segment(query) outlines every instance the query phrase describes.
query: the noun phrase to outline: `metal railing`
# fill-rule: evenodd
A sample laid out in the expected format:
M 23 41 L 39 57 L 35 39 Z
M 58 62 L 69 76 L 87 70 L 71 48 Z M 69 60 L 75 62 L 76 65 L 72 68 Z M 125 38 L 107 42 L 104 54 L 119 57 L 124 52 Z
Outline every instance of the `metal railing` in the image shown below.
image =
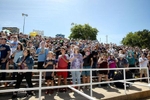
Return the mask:
M 144 79 L 148 79 L 148 84 L 149 82 L 149 69 L 147 67 L 141 68 L 143 69 L 146 69 L 147 71 L 147 77 L 130 79 L 126 79 L 126 70 L 134 69 L 142 69 L 140 68 L 138 67 L 133 67 L 131 68 L 108 68 L 92 69 L 82 69 L 82 71 L 90 71 L 90 83 L 80 84 L 68 85 L 52 86 L 46 87 L 42 87 L 42 73 L 45 72 L 54 72 L 69 71 L 81 71 L 81 69 L 57 69 L 51 70 L 47 69 L 39 70 L 35 69 L 29 70 L 0 70 L 0 73 L 5 72 L 9 73 L 16 72 L 39 72 L 39 87 L 27 88 L 11 89 L 0 90 L 0 93 L 11 92 L 17 91 L 32 90 L 39 90 L 39 100 L 41 100 L 41 91 L 45 89 L 49 89 L 62 88 L 68 87 L 72 89 L 76 92 L 80 94 L 90 100 L 96 100 L 93 97 L 92 89 L 92 85 L 101 84 L 111 83 L 118 82 L 123 82 L 124 84 L 124 89 L 125 95 L 127 94 L 126 91 L 126 83 L 133 84 L 135 83 L 127 82 L 129 81 Z M 123 74 L 124 78 L 121 80 L 110 81 L 100 82 L 92 82 L 92 71 L 97 71 L 101 70 L 99 71 L 106 70 L 123 70 Z M 70 87 L 75 86 L 88 86 L 86 85 L 90 85 L 90 96 L 87 96 L 86 94 L 79 92 L 81 91 L 76 91 L 76 90 Z M 145 86 L 150 87 L 149 83 L 148 85 L 142 85 L 142 83 L 141 86 Z M 140 85 L 140 84 L 134 84 L 136 85 Z

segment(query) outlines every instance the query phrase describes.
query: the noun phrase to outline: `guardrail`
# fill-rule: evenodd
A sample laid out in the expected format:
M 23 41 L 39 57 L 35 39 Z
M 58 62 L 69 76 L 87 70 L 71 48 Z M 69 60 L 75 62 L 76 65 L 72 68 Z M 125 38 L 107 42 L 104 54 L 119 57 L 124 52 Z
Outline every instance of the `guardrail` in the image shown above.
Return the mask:
M 41 90 L 46 89 L 50 89 L 61 88 L 68 87 L 68 85 L 52 86 L 54 87 L 49 86 L 51 87 L 42 87 L 42 73 L 45 72 L 54 72 L 69 71 L 90 71 L 90 83 L 80 84 L 69 85 L 69 89 L 70 87 L 71 86 L 85 86 L 90 85 L 90 94 L 91 98 L 90 99 L 87 95 L 86 97 L 91 100 L 92 96 L 93 96 L 92 89 L 92 85 L 101 84 L 111 83 L 118 82 L 123 82 L 125 86 L 124 85 L 125 96 L 126 94 L 126 83 L 131 83 L 127 81 L 129 81 L 133 80 L 148 79 L 148 84 L 149 82 L 149 69 L 147 67 L 141 68 L 143 69 L 147 69 L 147 77 L 132 79 L 126 79 L 126 70 L 133 69 L 142 69 L 138 67 L 131 67 L 133 68 L 129 67 L 131 68 L 108 68 L 92 69 L 57 69 L 51 70 L 47 69 L 39 70 L 35 69 L 29 70 L 0 70 L 0 74 L 2 72 L 12 73 L 13 72 L 39 72 L 39 87 L 29 88 L 12 89 L 0 90 L 0 93 L 11 92 L 17 91 L 30 90 L 39 90 L 39 99 L 41 100 Z M 124 79 L 122 80 L 111 81 L 101 82 L 92 82 L 92 71 L 97 71 L 100 70 L 123 70 Z M 150 85 L 145 85 L 148 87 L 150 87 Z M 84 95 L 79 92 L 78 93 L 82 95 Z M 135 85 L 137 85 L 136 83 Z M 145 86 L 144 84 L 143 86 Z

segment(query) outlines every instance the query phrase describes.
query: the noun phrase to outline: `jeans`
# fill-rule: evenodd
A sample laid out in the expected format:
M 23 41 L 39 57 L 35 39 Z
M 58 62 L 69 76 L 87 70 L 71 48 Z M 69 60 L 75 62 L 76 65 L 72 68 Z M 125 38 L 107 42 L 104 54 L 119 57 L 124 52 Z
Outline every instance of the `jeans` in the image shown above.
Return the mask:
M 1 63 L 1 70 L 5 70 L 6 68 L 6 66 L 7 62 L 3 63 Z M 6 78 L 6 72 L 2 72 L 1 76 L 2 74 L 1 79 L 1 80 L 5 80 Z
M 109 74 L 108 78 L 111 79 L 109 78 L 114 78 L 114 74 L 115 70 L 109 70 L 109 72 L 108 76 Z
M 92 69 L 96 69 L 97 67 L 97 62 L 94 62 L 92 68 Z M 92 76 L 97 76 L 97 71 L 93 70 L 95 71 L 92 71 Z
M 29 88 L 33 87 L 32 82 L 31 78 L 32 80 L 32 72 L 27 72 L 25 73 L 17 73 L 17 79 L 16 83 L 15 88 L 20 88 L 20 86 L 24 77 L 25 77 L 27 83 Z M 31 91 L 28 91 L 29 94 Z
M 73 82 L 73 84 L 76 84 L 76 80 L 77 80 L 77 83 L 80 84 L 81 84 L 81 80 L 80 77 L 81 79 L 80 75 L 81 77 L 81 72 L 79 71 L 71 71 Z
M 16 74 L 17 76 L 17 72 L 13 72 L 13 76 L 12 78 L 14 81 Z M 17 69 L 17 66 L 15 62 L 14 65 L 14 70 Z

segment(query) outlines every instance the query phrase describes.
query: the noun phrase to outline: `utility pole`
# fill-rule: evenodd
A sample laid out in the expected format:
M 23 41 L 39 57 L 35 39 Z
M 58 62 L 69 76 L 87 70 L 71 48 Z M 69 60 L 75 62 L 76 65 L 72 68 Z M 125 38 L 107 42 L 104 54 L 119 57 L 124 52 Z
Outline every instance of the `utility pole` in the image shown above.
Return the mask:
M 28 14 L 26 14 L 22 13 L 23 18 L 24 16 L 23 28 L 23 34 L 24 34 L 25 22 L 25 18 L 28 17 Z
M 108 43 L 108 35 L 106 35 L 106 43 Z

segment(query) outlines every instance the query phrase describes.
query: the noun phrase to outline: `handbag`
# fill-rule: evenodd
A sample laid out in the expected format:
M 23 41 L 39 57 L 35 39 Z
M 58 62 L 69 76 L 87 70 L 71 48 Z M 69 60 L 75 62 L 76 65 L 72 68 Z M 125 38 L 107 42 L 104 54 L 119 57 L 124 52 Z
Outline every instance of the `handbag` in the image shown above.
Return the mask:
M 24 64 L 25 60 L 25 59 L 21 62 L 20 69 L 27 69 L 25 67 L 27 66 L 24 66 L 23 62 Z

